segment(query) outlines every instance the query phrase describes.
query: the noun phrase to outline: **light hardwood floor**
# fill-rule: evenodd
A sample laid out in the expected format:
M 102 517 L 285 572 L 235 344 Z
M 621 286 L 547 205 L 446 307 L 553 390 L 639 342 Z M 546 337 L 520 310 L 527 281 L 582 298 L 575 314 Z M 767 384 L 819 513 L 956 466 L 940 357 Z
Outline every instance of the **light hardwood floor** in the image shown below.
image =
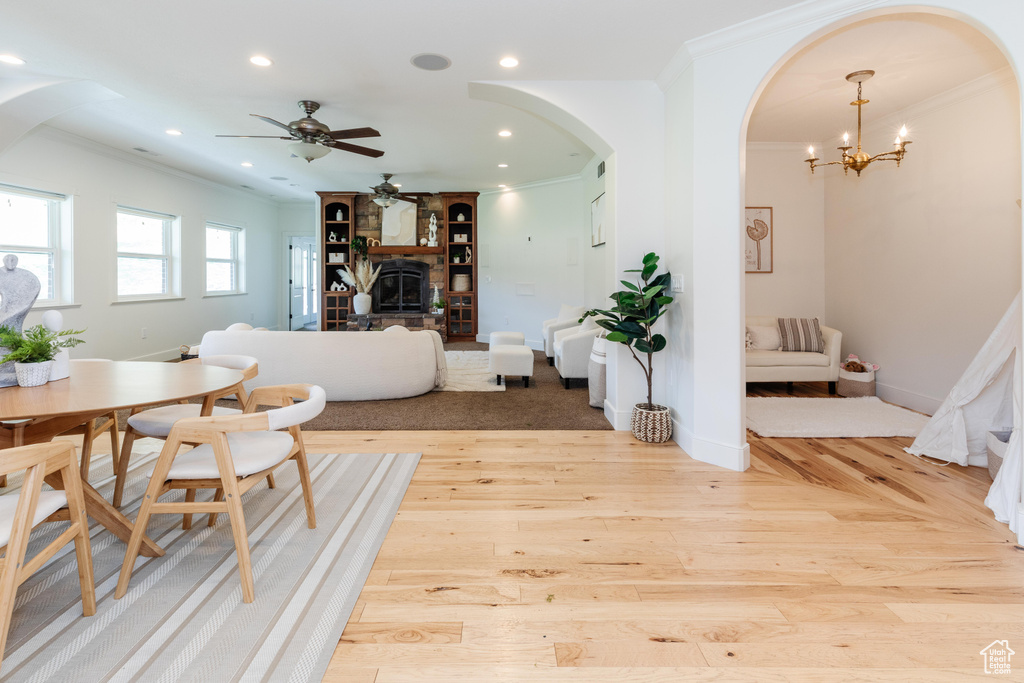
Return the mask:
M 332 683 L 412 681 L 902 681 L 983 679 L 981 649 L 996 639 L 1024 648 L 1024 553 L 981 504 L 989 481 L 978 468 L 938 467 L 901 452 L 908 439 L 761 439 L 751 434 L 752 468 L 737 474 L 693 461 L 675 445 L 644 445 L 622 432 L 517 432 L 370 432 L 306 434 L 310 449 L 320 452 L 423 452 L 422 460 L 324 679 Z

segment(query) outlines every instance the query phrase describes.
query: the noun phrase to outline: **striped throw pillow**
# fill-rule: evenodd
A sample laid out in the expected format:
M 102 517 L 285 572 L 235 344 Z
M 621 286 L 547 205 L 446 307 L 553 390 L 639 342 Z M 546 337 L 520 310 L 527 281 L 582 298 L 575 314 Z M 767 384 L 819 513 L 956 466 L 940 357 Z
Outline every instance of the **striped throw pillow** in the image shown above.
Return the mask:
M 781 350 L 785 352 L 809 352 L 824 353 L 824 344 L 818 319 L 798 318 L 779 318 L 778 322 L 781 339 Z

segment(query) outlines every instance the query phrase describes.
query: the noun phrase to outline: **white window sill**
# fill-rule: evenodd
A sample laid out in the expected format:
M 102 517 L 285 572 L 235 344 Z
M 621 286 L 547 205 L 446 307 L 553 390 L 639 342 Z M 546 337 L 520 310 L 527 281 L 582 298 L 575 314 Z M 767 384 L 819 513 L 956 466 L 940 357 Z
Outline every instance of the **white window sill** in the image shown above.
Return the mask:
M 111 302 L 111 305 L 131 304 L 140 303 L 150 303 L 170 301 L 181 301 L 185 300 L 185 297 L 178 296 L 174 297 L 158 297 L 146 298 L 124 299 L 116 300 Z
M 214 298 L 236 296 L 244 296 L 249 293 L 242 291 L 244 292 L 225 292 L 221 293 L 217 292 L 208 292 L 201 298 Z
M 53 309 L 65 309 L 78 308 L 82 306 L 82 304 L 77 302 L 67 303 L 61 303 L 57 302 L 51 303 L 41 303 L 37 302 L 32 306 L 32 310 Z

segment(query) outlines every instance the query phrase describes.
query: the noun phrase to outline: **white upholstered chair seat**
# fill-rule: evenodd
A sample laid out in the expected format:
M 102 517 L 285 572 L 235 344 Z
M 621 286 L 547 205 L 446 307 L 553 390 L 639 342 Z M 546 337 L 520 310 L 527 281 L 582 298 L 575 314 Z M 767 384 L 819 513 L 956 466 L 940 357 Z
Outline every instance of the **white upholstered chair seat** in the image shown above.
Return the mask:
M 143 411 L 128 418 L 128 423 L 134 430 L 147 437 L 158 438 L 166 438 L 175 422 L 181 419 L 199 417 L 201 412 L 201 404 L 173 404 Z M 222 407 L 214 407 L 212 412 L 214 416 L 224 415 L 241 414 L 242 410 Z
M 0 496 L 0 546 L 6 546 L 10 539 L 16 509 L 21 493 L 10 493 Z M 32 522 L 33 527 L 39 524 L 56 511 L 67 505 L 67 499 L 64 491 L 42 491 L 39 496 L 38 502 Z
M 287 432 L 265 432 L 241 432 L 228 434 L 227 439 L 236 475 L 242 477 L 256 473 L 275 466 L 287 458 L 294 444 L 293 436 Z M 219 479 L 221 475 L 217 465 L 212 445 L 202 444 L 190 451 L 177 455 L 166 478 L 171 479 Z
M 746 355 L 746 367 L 770 367 L 787 366 L 830 367 L 830 356 L 823 353 L 809 352 L 782 352 L 770 350 L 747 350 Z

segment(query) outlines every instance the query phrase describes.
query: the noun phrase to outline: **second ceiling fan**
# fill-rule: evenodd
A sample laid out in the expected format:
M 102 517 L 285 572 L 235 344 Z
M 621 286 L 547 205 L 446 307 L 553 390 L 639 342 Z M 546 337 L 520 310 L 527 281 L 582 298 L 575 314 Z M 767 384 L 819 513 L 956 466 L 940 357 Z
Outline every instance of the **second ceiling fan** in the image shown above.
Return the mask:
M 390 179 L 395 174 L 387 173 L 380 174 L 384 182 L 370 188 L 375 192 L 371 197 L 371 200 L 378 205 L 385 208 L 394 204 L 399 200 L 409 202 L 414 204 L 418 203 L 418 198 L 425 196 L 433 196 L 432 192 L 400 192 L 398 187 L 390 183 Z

